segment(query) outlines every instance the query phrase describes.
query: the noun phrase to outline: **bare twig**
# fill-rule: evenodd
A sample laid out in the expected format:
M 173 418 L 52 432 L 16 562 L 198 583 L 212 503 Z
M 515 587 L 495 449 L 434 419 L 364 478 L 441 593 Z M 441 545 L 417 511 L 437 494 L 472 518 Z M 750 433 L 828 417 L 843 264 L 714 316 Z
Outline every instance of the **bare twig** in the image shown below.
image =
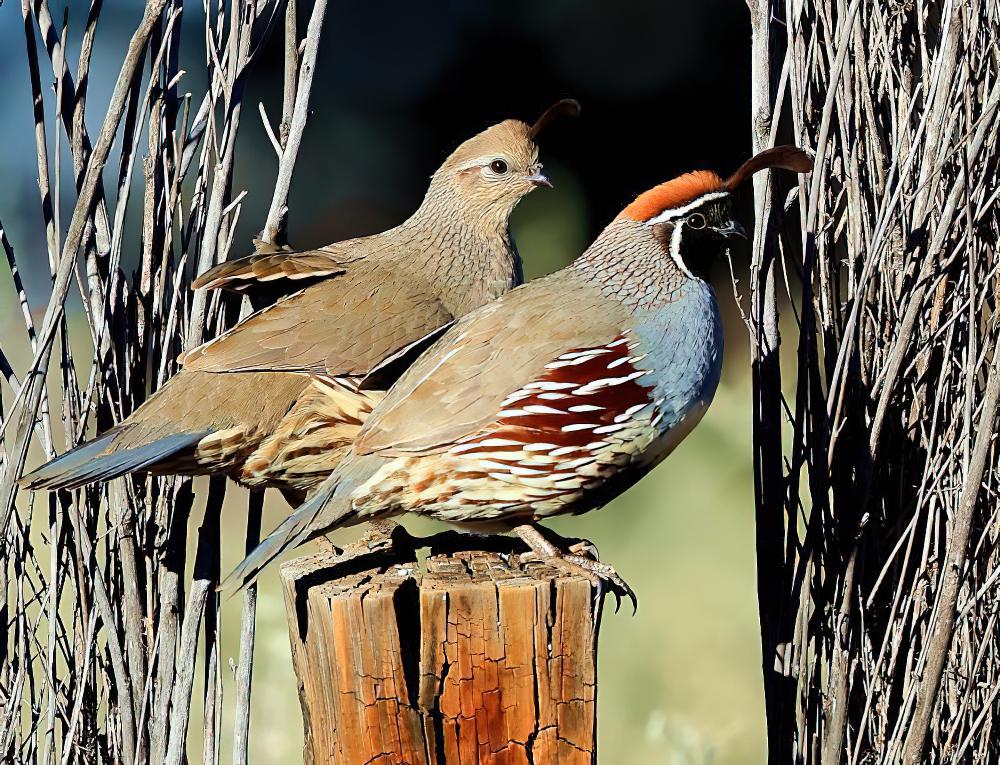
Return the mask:
M 13 248 L 0 224 L 0 240 L 26 331 L 19 339 L 13 330 L 0 337 L 0 374 L 13 393 L 0 402 L 0 500 L 4 522 L 0 536 L 0 587 L 11 596 L 0 609 L 9 628 L 0 644 L 0 760 L 29 763 L 161 763 L 185 761 L 197 663 L 204 657 L 204 762 L 217 764 L 223 720 L 217 596 L 222 481 L 214 482 L 199 538 L 195 581 L 187 593 L 184 581 L 187 527 L 194 501 L 190 481 L 140 477 L 47 497 L 47 501 L 13 500 L 30 441 L 36 438 L 48 458 L 55 454 L 50 402 L 57 402 L 67 448 L 81 442 L 96 420 L 99 431 L 113 426 L 167 379 L 187 336 L 192 342 L 225 325 L 218 301 L 195 306 L 189 298 L 190 261 L 223 259 L 231 246 L 243 196 L 232 199 L 231 174 L 242 93 L 253 57 L 283 6 L 276 2 L 244 0 L 209 11 L 206 27 L 208 81 L 204 95 L 180 95 L 181 0 L 150 0 L 128 46 L 100 132 L 92 146 L 85 123 L 91 60 L 101 20 L 102 0 L 92 0 L 86 17 L 53 19 L 47 0 L 22 0 L 27 77 L 32 98 L 41 216 L 52 279 L 45 315 L 36 327 Z M 249 737 L 249 684 L 253 637 L 253 604 L 248 602 L 243 631 L 237 734 L 246 761 Z M 72 333 L 66 306 L 74 283 L 81 296 L 87 333 Z M 142 188 L 142 213 L 135 227 L 126 209 L 137 188 Z M 101 179 L 110 163 L 117 169 L 115 194 L 105 197 Z M 45 88 L 38 54 L 49 57 L 55 98 Z M 141 253 L 136 273 L 125 273 L 122 252 Z M 63 173 L 60 159 L 66 149 L 73 160 L 72 173 Z M 45 385 L 50 369 L 59 393 Z M 6 426 L 16 420 L 18 429 L 12 438 Z M 259 496 L 250 509 L 259 519 Z M 59 204 L 77 192 L 71 207 Z
M 298 72 L 294 103 L 286 138 L 284 130 L 276 185 L 261 237 L 264 241 L 276 244 L 284 244 L 286 240 L 287 212 L 287 202 L 292 176 L 307 118 L 313 77 L 319 49 L 320 36 L 326 11 L 326 0 L 315 0 L 303 44 L 304 48 Z
M 236 718 L 234 726 L 234 765 L 246 765 L 248 758 L 250 711 L 250 703 L 255 635 L 255 626 L 257 595 L 256 582 L 245 589 L 243 597 L 242 624 L 241 628 L 239 661 L 236 673 Z M 246 541 L 246 551 L 248 555 L 260 541 L 264 493 L 260 491 L 252 491 L 249 496 Z

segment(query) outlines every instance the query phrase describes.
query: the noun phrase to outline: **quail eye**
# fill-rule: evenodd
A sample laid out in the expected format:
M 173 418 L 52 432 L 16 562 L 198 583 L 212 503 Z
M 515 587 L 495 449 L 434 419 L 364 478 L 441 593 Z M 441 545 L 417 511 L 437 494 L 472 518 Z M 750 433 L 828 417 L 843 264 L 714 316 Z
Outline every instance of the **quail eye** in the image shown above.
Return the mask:
M 492 172 L 498 175 L 504 175 L 508 170 L 508 165 L 504 160 L 500 159 L 494 159 L 490 164 L 490 168 Z
M 694 213 L 687 217 L 687 224 L 690 229 L 703 229 L 706 225 L 706 219 L 702 213 Z

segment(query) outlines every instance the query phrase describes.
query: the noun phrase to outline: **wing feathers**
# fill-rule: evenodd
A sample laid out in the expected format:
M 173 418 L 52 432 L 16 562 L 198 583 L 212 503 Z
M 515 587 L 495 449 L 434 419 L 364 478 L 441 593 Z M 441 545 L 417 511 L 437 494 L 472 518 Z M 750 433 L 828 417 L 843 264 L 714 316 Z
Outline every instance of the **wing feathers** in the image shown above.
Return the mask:
M 283 250 L 255 239 L 255 254 L 250 256 L 222 263 L 200 275 L 192 284 L 193 289 L 222 289 L 238 292 L 251 292 L 263 284 L 272 290 L 278 280 L 289 280 L 291 289 L 301 288 L 303 281 L 330 277 L 344 273 L 349 263 L 356 260 L 343 252 L 340 243 L 337 248 L 302 251 Z
M 431 451 L 447 447 L 492 422 L 501 410 L 506 397 L 538 377 L 552 360 L 577 348 L 603 345 L 620 336 L 628 320 L 624 309 L 609 301 L 595 288 L 576 282 L 564 283 L 574 278 L 564 274 L 521 287 L 461 319 L 400 378 L 369 418 L 354 444 L 357 454 L 393 454 Z
M 453 317 L 437 297 L 437 291 L 390 267 L 368 262 L 334 279 L 328 279 L 281 299 L 277 303 L 251 315 L 220 337 L 187 353 L 182 361 L 186 369 L 209 372 L 276 371 L 337 375 L 364 375 L 398 351 L 451 321 Z

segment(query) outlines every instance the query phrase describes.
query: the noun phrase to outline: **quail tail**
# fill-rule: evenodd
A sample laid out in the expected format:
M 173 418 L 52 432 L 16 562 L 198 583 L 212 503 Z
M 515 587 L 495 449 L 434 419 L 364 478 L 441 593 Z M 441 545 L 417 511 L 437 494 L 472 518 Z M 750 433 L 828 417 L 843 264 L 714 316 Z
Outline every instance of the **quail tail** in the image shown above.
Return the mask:
M 351 525 L 359 521 L 350 499 L 351 489 L 358 484 L 355 476 L 364 471 L 350 470 L 348 465 L 348 471 L 339 471 L 327 478 L 305 502 L 272 532 L 220 583 L 218 590 L 234 594 L 253 583 L 264 569 L 287 550 L 297 547 L 312 539 L 336 528 Z
M 143 445 L 114 451 L 112 444 L 121 431 L 113 430 L 92 441 L 83 444 L 67 452 L 20 479 L 19 485 L 30 490 L 74 489 L 95 481 L 107 481 L 128 473 L 142 470 L 174 454 L 194 446 L 210 432 L 172 434 Z

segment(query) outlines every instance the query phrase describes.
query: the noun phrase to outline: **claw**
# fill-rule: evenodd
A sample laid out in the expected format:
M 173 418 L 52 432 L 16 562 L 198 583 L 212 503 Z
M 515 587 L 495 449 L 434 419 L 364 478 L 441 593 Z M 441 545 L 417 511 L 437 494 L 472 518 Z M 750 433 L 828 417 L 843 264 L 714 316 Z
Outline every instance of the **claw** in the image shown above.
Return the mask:
M 337 565 L 371 554 L 387 554 L 400 555 L 405 553 L 414 540 L 402 526 L 388 519 L 371 522 L 369 528 L 361 537 L 341 548 L 336 546 L 325 536 L 316 537 L 316 540 L 323 551 L 338 558 Z
M 322 535 L 316 538 L 316 542 L 322 551 L 328 554 L 335 556 L 342 554 L 343 550 L 334 543 L 331 538 L 325 535 Z
M 522 560 L 531 559 L 539 560 L 564 569 L 568 569 L 578 574 L 583 573 L 595 584 L 598 599 L 604 594 L 603 586 L 608 586 L 616 598 L 616 614 L 620 608 L 622 595 L 627 596 L 633 603 L 633 615 L 637 612 L 638 602 L 633 590 L 610 565 L 602 563 L 594 558 L 586 557 L 578 552 L 583 546 L 597 551 L 592 544 L 584 540 L 576 540 L 570 548 L 571 552 L 565 553 L 548 540 L 535 524 L 525 524 L 515 527 L 515 531 L 528 546 L 531 552 L 521 556 Z
M 622 595 L 627 596 L 633 605 L 633 616 L 637 611 L 637 597 L 632 589 L 610 565 L 601 563 L 573 554 L 563 555 L 564 560 L 597 576 L 606 581 L 611 585 L 610 589 L 616 598 L 616 614 L 619 610 Z

